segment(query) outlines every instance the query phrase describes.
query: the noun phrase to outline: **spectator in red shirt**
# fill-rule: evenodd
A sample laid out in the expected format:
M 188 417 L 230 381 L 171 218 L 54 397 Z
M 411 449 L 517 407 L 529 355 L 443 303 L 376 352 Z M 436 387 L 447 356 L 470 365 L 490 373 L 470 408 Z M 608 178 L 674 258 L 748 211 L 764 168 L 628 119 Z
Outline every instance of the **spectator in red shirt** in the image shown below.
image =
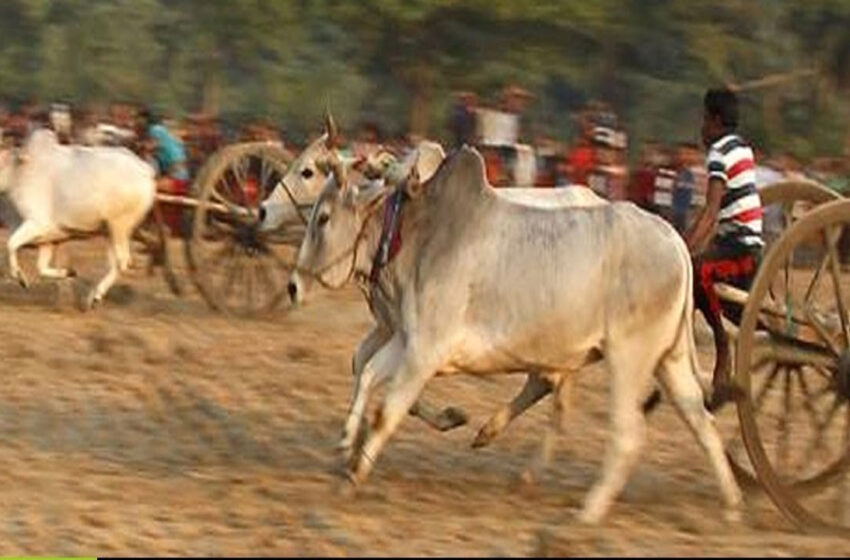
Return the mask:
M 650 140 L 644 146 L 638 168 L 631 174 L 628 191 L 628 198 L 633 202 L 642 208 L 651 211 L 653 210 L 653 198 L 656 169 L 658 161 L 658 141 Z
M 567 158 L 568 170 L 570 181 L 574 184 L 587 185 L 588 176 L 595 166 L 594 147 L 588 140 L 582 137 L 576 144 L 570 152 Z

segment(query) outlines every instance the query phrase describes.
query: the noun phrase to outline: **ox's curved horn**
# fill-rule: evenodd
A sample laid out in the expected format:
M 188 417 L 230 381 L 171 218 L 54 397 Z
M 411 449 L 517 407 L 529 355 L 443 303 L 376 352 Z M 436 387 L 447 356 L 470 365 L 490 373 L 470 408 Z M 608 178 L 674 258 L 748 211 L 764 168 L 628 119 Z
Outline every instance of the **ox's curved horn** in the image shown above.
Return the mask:
M 331 171 L 336 179 L 337 187 L 341 190 L 345 190 L 347 186 L 347 175 L 345 166 L 336 152 L 337 151 L 333 151 L 329 162 Z
M 339 138 L 339 134 L 337 126 L 332 116 L 329 108 L 326 108 L 324 117 L 325 123 L 326 140 L 325 141 L 327 147 L 332 148 L 336 147 Z

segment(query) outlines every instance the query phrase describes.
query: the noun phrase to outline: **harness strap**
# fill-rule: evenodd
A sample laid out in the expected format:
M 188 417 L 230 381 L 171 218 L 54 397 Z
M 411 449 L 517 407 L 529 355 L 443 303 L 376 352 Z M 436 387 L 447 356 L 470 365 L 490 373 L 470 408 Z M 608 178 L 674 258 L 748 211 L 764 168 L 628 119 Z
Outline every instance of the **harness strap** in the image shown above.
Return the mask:
M 380 272 L 395 256 L 400 249 L 401 245 L 400 229 L 403 206 L 407 199 L 407 195 L 404 189 L 398 189 L 388 197 L 384 206 L 383 225 L 378 249 L 373 260 L 369 280 L 371 284 L 377 283 Z

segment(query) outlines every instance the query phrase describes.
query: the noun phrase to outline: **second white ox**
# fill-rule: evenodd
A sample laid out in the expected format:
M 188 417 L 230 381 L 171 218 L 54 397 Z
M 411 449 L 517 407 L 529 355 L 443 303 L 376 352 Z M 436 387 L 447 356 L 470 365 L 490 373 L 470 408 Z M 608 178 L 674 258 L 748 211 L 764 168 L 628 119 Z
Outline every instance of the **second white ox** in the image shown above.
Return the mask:
M 133 232 L 152 208 L 156 192 L 154 168 L 125 148 L 67 146 L 59 144 L 55 133 L 44 128 L 33 132 L 19 152 L 8 148 L 0 153 L 0 192 L 8 196 L 22 220 L 8 240 L 10 274 L 26 287 L 28 280 L 18 264 L 17 251 L 27 245 L 38 245 L 38 272 L 44 278 L 65 278 L 73 275 L 73 270 L 52 268 L 51 260 L 55 244 L 76 235 L 96 233 L 105 228 L 110 240 L 108 252 L 109 270 L 88 296 L 88 307 L 101 301 L 120 273 L 126 271 L 130 263 L 130 240 Z
M 373 354 L 358 377 L 342 443 L 353 455 L 350 478 L 357 485 L 365 480 L 385 444 L 433 375 L 457 373 L 482 374 L 529 371 L 558 374 L 575 370 L 583 363 L 603 358 L 611 379 L 611 438 L 601 477 L 587 496 L 580 518 L 588 522 L 599 522 L 627 481 L 645 438 L 645 420 L 640 407 L 658 379 L 711 460 L 728 513 L 737 518 L 741 497 L 710 414 L 704 407 L 693 335 L 692 267 L 686 246 L 670 225 L 628 203 L 542 208 L 508 200 L 496 194 L 486 182 L 483 160 L 477 151 L 465 147 L 449 157 L 426 185 L 408 190 L 416 195 L 406 205 L 401 235 L 404 242 L 396 257 L 384 269 L 382 281 L 393 294 L 397 307 L 389 310 L 398 326 L 390 339 Z M 368 274 L 380 231 L 372 196 L 365 196 L 346 181 L 344 168 L 336 161 L 335 180 L 330 180 L 315 204 L 292 278 L 294 300 L 301 299 L 311 277 L 319 277 L 325 284 L 340 284 L 355 271 Z M 356 443 L 371 394 L 382 383 L 389 386 L 370 432 L 361 446 Z

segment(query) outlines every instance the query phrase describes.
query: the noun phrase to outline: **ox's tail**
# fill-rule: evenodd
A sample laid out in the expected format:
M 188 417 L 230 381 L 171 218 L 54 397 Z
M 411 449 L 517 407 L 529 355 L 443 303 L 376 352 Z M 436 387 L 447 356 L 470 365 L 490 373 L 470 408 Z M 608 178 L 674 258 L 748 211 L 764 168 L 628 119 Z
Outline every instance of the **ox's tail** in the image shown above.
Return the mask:
M 706 386 L 700 375 L 701 367 L 698 361 L 697 349 L 694 331 L 694 305 L 693 282 L 693 266 L 690 258 L 685 256 L 685 267 L 687 271 L 685 289 L 685 303 L 682 310 L 682 315 L 673 344 L 674 347 L 682 336 L 687 337 L 687 347 L 692 373 L 700 386 L 705 392 Z M 643 414 L 648 414 L 653 411 L 662 400 L 662 392 L 657 386 L 643 404 Z M 684 255 L 688 255 L 687 249 Z

